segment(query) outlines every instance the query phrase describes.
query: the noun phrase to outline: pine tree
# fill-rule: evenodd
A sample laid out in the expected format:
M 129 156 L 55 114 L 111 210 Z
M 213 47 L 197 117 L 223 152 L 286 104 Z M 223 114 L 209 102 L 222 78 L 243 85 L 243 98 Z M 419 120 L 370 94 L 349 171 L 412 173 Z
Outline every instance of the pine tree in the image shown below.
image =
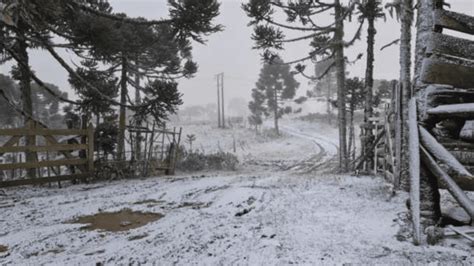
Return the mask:
M 48 0 L 33 0 L 29 1 L 12 0 L 4 1 L 0 8 L 0 43 L 1 63 L 13 58 L 18 64 L 18 79 L 21 85 L 24 112 L 29 120 L 32 116 L 31 92 L 30 83 L 32 79 L 44 89 L 53 94 L 34 73 L 29 66 L 28 55 L 28 48 L 43 48 L 73 77 L 78 79 L 88 89 L 98 94 L 102 100 L 121 107 L 120 125 L 123 129 L 125 107 L 134 108 L 136 112 L 152 113 L 157 118 L 167 117 L 155 112 L 164 110 L 171 105 L 163 102 L 156 96 L 161 96 L 161 92 L 151 91 L 165 87 L 169 90 L 176 89 L 175 78 L 188 77 L 197 70 L 196 64 L 191 61 L 191 50 L 190 39 L 203 44 L 205 35 L 221 30 L 221 25 L 215 25 L 211 22 L 219 13 L 219 5 L 216 0 L 184 1 L 169 0 L 169 17 L 161 20 L 148 20 L 140 18 L 130 18 L 123 14 L 114 14 L 107 1 L 97 0 L 76 0 L 70 1 Z M 121 87 L 121 98 L 119 102 L 100 91 L 101 90 L 78 75 L 73 68 L 57 53 L 56 49 L 68 49 L 97 61 L 108 63 L 116 62 L 114 56 L 119 55 L 122 77 L 128 76 L 129 72 L 133 74 L 130 62 L 138 58 L 151 58 L 150 65 L 140 63 L 140 67 L 148 75 L 155 75 L 154 79 L 143 90 L 151 92 L 146 102 L 140 105 L 127 104 L 127 84 L 131 79 L 122 78 Z M 169 54 L 186 60 L 182 63 L 166 56 Z M 62 100 L 78 106 L 82 103 L 68 100 L 55 95 Z M 65 43 L 54 43 L 58 39 L 63 39 Z M 172 104 L 180 103 L 173 97 Z M 116 69 L 118 65 L 114 65 L 109 69 Z M 174 53 L 169 51 L 173 49 L 178 50 Z M 134 53 L 129 53 L 135 48 Z M 135 68 L 135 73 L 140 70 Z M 177 97 L 177 93 L 171 95 Z
M 291 73 L 289 65 L 283 64 L 282 59 L 276 58 L 270 63 L 265 63 L 262 68 L 256 86 L 256 91 L 260 92 L 264 99 L 265 114 L 272 114 L 274 119 L 274 128 L 277 134 L 279 134 L 279 119 L 289 110 L 281 107 L 281 101 L 284 100 L 293 99 L 299 84 L 294 78 L 293 73 Z
M 315 89 L 317 90 L 319 95 L 324 95 L 326 98 L 327 107 L 326 108 L 328 123 L 331 124 L 332 122 L 332 106 L 331 102 L 334 95 L 335 95 L 334 91 L 338 92 L 337 91 L 337 86 L 335 78 L 335 69 L 333 68 L 324 75 L 324 73 L 330 65 L 334 64 L 334 60 L 328 59 L 324 59 L 315 63 L 315 77 L 323 77 L 316 81 L 316 85 Z
M 140 124 L 146 115 L 152 115 L 159 123 L 167 117 L 168 113 L 172 113 L 176 110 L 176 106 L 181 104 L 180 96 L 177 90 L 175 79 L 184 77 L 189 79 L 197 70 L 197 65 L 191 60 L 191 46 L 189 40 L 176 32 L 174 28 L 166 24 L 150 27 L 137 24 L 131 24 L 120 21 L 112 22 L 106 17 L 97 17 L 90 19 L 86 19 L 76 27 L 76 35 L 85 35 L 93 28 L 100 24 L 105 30 L 106 34 L 99 35 L 91 34 L 92 38 L 98 38 L 98 40 L 90 39 L 91 44 L 96 44 L 90 54 L 95 57 L 102 58 L 107 62 L 112 65 L 111 69 L 117 68 L 120 73 L 120 91 L 119 96 L 120 108 L 119 113 L 118 158 L 124 158 L 125 131 L 127 114 L 126 104 L 129 98 L 129 92 L 132 87 L 138 99 L 141 93 L 147 93 L 134 110 L 136 123 Z M 216 26 L 207 28 L 211 32 L 219 31 L 221 27 Z M 169 94 L 164 97 L 157 98 L 163 91 L 164 86 Z M 182 4 L 173 1 L 170 5 L 180 9 Z M 150 82 L 141 87 L 140 79 L 145 79 Z M 219 7 L 215 2 L 211 2 L 210 9 L 215 9 Z M 197 35 L 191 35 L 193 39 L 202 42 L 201 38 Z M 185 4 L 189 9 L 198 4 Z M 163 99 L 169 99 L 169 103 L 163 103 Z M 118 14 L 125 19 L 125 14 Z M 203 29 L 195 28 L 198 32 Z
M 354 78 L 350 78 L 346 79 L 346 86 L 347 92 L 346 96 L 348 105 L 347 108 L 349 112 L 349 138 L 348 149 L 350 158 L 354 161 L 356 152 L 355 137 L 354 118 L 354 114 L 356 110 L 360 109 L 365 107 L 365 103 L 364 101 L 366 98 L 365 82 L 356 77 Z
M 59 99 L 42 89 L 35 83 L 31 83 L 32 93 L 32 102 L 34 117 L 41 122 L 46 125 L 54 128 L 58 128 L 63 126 L 63 116 L 60 114 L 59 107 L 60 102 Z M 46 83 L 45 85 L 52 91 L 64 98 L 68 98 L 67 93 L 63 92 L 55 85 Z
M 259 90 L 255 88 L 252 91 L 251 95 L 253 100 L 249 102 L 248 106 L 251 113 L 252 114 L 248 117 L 249 123 L 249 124 L 254 126 L 255 128 L 256 133 L 258 133 L 258 128 L 262 125 L 263 121 L 263 117 L 267 115 L 267 112 L 265 106 L 264 108 L 265 99 L 265 95 Z
M 78 96 L 80 100 L 80 105 L 78 108 L 82 114 L 87 114 L 88 118 L 91 118 L 91 114 L 96 115 L 96 126 L 99 125 L 101 117 L 112 114 L 114 111 L 110 102 L 104 102 L 96 91 L 90 90 L 78 79 L 74 76 L 70 76 L 69 81 Z M 118 91 L 118 79 L 114 76 L 112 71 L 103 71 L 99 70 L 98 64 L 96 61 L 90 60 L 83 60 L 81 66 L 76 70 L 76 74 L 89 83 L 98 88 L 101 88 L 101 93 L 111 98 L 116 98 Z
M 18 113 L 15 112 L 4 97 L 0 97 L 0 124 L 6 126 L 17 127 L 20 123 L 19 119 L 21 118 Z M 11 77 L 1 74 L 0 75 L 0 87 L 2 90 L 0 93 L 4 94 L 9 99 L 20 99 L 20 93 L 18 90 L 18 86 Z

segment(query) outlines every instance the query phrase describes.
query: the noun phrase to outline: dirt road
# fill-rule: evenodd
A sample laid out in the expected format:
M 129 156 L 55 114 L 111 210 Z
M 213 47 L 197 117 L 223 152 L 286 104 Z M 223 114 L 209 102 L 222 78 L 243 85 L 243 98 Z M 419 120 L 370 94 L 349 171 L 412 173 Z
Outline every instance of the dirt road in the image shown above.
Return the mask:
M 402 193 L 392 198 L 385 183 L 379 178 L 326 175 L 300 174 L 294 170 L 283 171 L 279 168 L 245 165 L 237 172 L 208 172 L 191 175 L 182 174 L 171 178 L 160 177 L 143 180 L 124 180 L 110 183 L 70 186 L 62 189 L 54 188 L 25 188 L 6 191 L 0 199 L 1 212 L 0 241 L 0 264 L 91 264 L 98 262 L 113 264 L 144 264 L 154 262 L 165 265 L 214 264 L 272 265 L 277 264 L 319 264 L 368 263 L 372 264 L 445 263 L 474 263 L 471 250 L 463 250 L 456 247 L 415 247 L 409 242 L 399 242 L 395 236 L 400 221 L 405 211 L 404 202 L 406 195 Z M 83 225 L 70 223 L 75 218 L 100 212 L 116 212 L 124 209 L 152 213 L 159 213 L 161 218 L 137 228 L 115 232 L 82 230 Z M 329 156 L 334 149 L 333 143 L 317 141 Z M 311 132 L 293 132 L 295 136 L 311 136 Z M 282 145 L 278 148 L 295 149 L 293 145 Z M 317 138 L 307 137 L 308 145 Z M 293 141 L 291 136 L 285 142 Z M 298 152 L 291 149 L 288 153 Z

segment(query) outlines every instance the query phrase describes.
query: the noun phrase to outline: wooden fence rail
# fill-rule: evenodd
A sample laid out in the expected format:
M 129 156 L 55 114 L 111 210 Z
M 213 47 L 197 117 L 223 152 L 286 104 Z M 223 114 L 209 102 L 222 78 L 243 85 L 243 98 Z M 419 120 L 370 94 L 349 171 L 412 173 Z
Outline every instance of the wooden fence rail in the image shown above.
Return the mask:
M 0 188 L 16 186 L 48 183 L 52 182 L 87 178 L 94 174 L 94 129 L 91 124 L 87 129 L 49 129 L 35 122 L 31 121 L 27 127 L 14 129 L 0 129 L 0 136 L 9 137 L 7 141 L 0 147 L 0 155 L 10 154 L 15 155 L 19 153 L 34 153 L 37 160 L 24 162 L 6 162 L 0 163 L 0 172 L 4 172 L 9 170 L 13 170 L 11 179 L 0 179 Z M 18 177 L 14 174 L 16 169 L 34 169 L 39 170 L 46 167 L 47 177 L 43 177 L 31 178 Z M 20 140 L 26 136 L 33 136 L 35 139 L 42 136 L 44 145 L 37 145 L 36 140 L 34 145 L 24 146 L 20 146 Z M 62 143 L 55 138 L 55 136 L 61 136 L 66 137 L 66 143 Z M 38 154 L 47 155 L 42 157 L 42 160 L 38 160 Z M 68 167 L 67 171 L 61 171 L 62 166 Z M 57 155 L 51 158 L 52 153 Z

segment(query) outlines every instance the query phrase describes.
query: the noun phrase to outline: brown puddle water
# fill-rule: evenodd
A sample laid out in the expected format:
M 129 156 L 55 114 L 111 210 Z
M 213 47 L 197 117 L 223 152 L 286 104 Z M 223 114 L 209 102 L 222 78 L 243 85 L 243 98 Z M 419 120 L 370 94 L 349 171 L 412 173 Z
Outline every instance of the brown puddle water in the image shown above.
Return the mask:
M 118 212 L 108 213 L 99 213 L 94 215 L 84 216 L 77 218 L 69 223 L 84 224 L 89 224 L 80 229 L 89 230 L 103 230 L 112 232 L 116 232 L 125 231 L 141 227 L 147 224 L 158 220 L 164 217 L 164 215 L 160 213 L 146 213 L 135 211 L 130 210 L 132 209 L 124 209 Z
M 0 245 L 0 253 L 4 253 L 8 251 L 8 247 L 3 245 Z

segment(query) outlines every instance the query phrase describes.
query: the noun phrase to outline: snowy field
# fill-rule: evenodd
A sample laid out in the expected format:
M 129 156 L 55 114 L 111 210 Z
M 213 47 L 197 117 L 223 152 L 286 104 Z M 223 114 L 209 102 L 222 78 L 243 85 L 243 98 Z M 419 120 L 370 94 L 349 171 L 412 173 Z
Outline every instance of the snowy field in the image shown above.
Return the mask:
M 70 186 L 64 188 L 30 187 L 5 190 L 0 197 L 0 245 L 6 247 L 6 252 L 0 253 L 0 264 L 49 264 L 66 265 L 103 263 L 107 265 L 123 264 L 196 265 L 214 265 L 351 264 L 407 264 L 416 263 L 437 265 L 474 264 L 473 250 L 463 245 L 444 245 L 433 247 L 415 247 L 410 242 L 397 240 L 396 235 L 406 211 L 405 205 L 406 193 L 399 193 L 392 198 L 388 187 L 381 178 L 344 176 L 322 174 L 336 152 L 338 131 L 328 126 L 318 126 L 302 122 L 282 121 L 283 137 L 257 136 L 247 129 L 217 130 L 210 125 L 187 125 L 183 134 L 196 134 L 195 148 L 208 152 L 219 150 L 233 153 L 233 140 L 238 141 L 236 153 L 242 163 L 236 172 L 220 172 L 180 173 L 172 177 L 158 177 L 141 180 L 127 180 Z M 103 212 L 117 212 L 125 209 L 163 214 L 162 218 L 138 228 L 116 232 L 80 229 L 85 225 L 69 223 L 78 217 Z M 320 169 L 310 169 L 316 163 Z

